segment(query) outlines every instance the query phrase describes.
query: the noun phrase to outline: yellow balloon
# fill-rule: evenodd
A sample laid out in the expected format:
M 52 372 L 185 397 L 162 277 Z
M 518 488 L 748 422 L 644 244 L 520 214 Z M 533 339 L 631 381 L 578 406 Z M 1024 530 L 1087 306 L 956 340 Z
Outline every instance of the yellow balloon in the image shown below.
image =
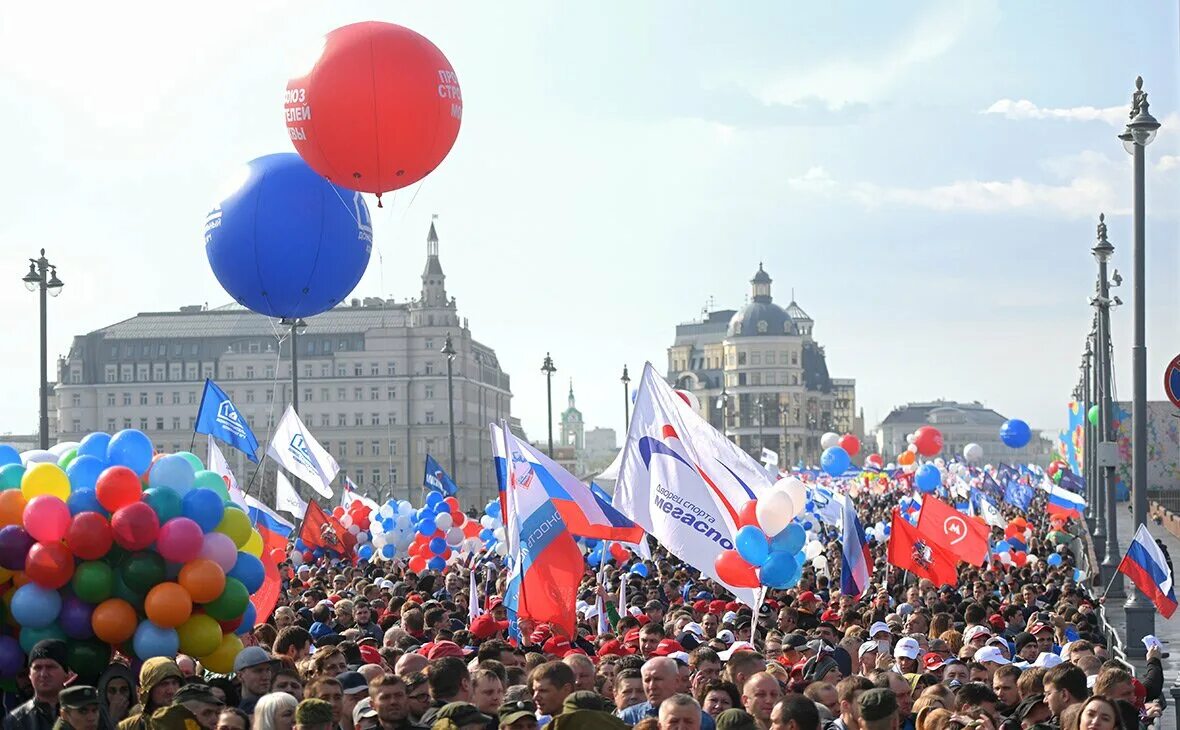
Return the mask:
M 247 515 L 238 509 L 225 509 L 223 519 L 214 530 L 226 535 L 231 538 L 238 549 L 243 548 L 250 539 L 253 528 Z
M 30 500 L 34 497 L 46 494 L 55 496 L 64 501 L 68 500 L 71 491 L 69 479 L 64 470 L 54 463 L 37 463 L 25 472 L 21 481 L 21 491 L 26 500 Z
M 228 674 L 232 672 L 234 660 L 243 647 L 241 640 L 232 632 L 223 636 L 217 649 L 211 653 L 198 658 L 204 668 L 217 674 Z
M 176 628 L 179 638 L 181 652 L 193 656 L 213 655 L 220 647 L 222 642 L 222 633 L 219 623 L 208 615 L 196 614 Z
M 241 546 L 241 551 L 249 554 L 255 557 L 261 558 L 264 545 L 260 533 L 256 530 L 251 529 L 251 534 L 245 545 Z

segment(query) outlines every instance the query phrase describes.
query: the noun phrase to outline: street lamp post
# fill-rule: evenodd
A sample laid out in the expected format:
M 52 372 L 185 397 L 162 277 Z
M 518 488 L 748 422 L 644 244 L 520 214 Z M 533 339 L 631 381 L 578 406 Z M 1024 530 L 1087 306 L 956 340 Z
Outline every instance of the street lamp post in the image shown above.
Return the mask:
M 1132 403 L 1132 474 L 1133 524 L 1136 528 L 1147 521 L 1147 429 L 1145 300 L 1145 149 L 1154 139 L 1160 124 L 1149 112 L 1148 93 L 1143 91 L 1143 77 L 1137 77 L 1130 112 L 1130 120 L 1120 137 L 1125 148 L 1133 157 L 1133 290 Z M 1136 589 L 1126 603 L 1127 634 L 1126 639 L 1129 654 L 1133 651 L 1138 656 L 1144 656 L 1141 638 L 1154 632 L 1155 607 Z
M 40 448 L 44 450 L 49 448 L 48 386 L 47 319 L 47 295 L 55 297 L 60 294 L 63 284 L 56 274 L 56 266 L 50 263 L 45 256 L 45 250 L 41 249 L 39 258 L 30 260 L 29 272 L 21 279 L 29 291 L 39 291 L 40 317 L 40 345 L 39 434 Z
M 1114 251 L 1114 246 L 1108 241 L 1104 215 L 1100 215 L 1097 231 L 1097 240 L 1091 251 L 1098 263 L 1098 292 L 1093 301 L 1098 313 L 1097 361 L 1099 368 L 1100 411 L 1099 415 L 1100 449 L 1106 451 L 1112 447 L 1110 427 L 1113 418 L 1111 364 L 1112 354 L 1109 311 L 1112 301 L 1109 295 L 1109 282 L 1107 278 L 1107 265 Z M 1104 457 L 1100 465 L 1101 488 L 1104 493 L 1106 526 L 1106 543 L 1105 556 L 1100 567 L 1101 583 L 1110 582 L 1111 586 L 1107 593 L 1109 597 L 1121 598 L 1124 594 L 1122 576 L 1117 570 L 1121 555 L 1118 544 L 1118 536 L 1114 466 L 1109 459 Z
M 724 437 L 728 439 L 729 411 L 729 395 L 723 382 L 723 387 L 717 401 L 717 407 L 721 409 L 722 413 L 722 424 L 721 431 Z
M 557 370 L 549 353 L 547 353 L 543 362 L 541 370 L 546 373 L 547 383 L 548 432 L 548 456 L 553 459 L 553 424 L 552 401 L 552 374 Z
M 439 351 L 446 356 L 447 368 L 448 419 L 449 430 L 450 466 L 450 473 L 453 479 L 459 479 L 456 467 L 456 444 L 454 414 L 453 381 L 453 364 L 456 354 L 450 332 L 445 337 L 444 347 Z
M 280 324 L 288 327 L 290 332 L 291 364 L 291 384 L 292 392 L 291 401 L 294 412 L 298 415 L 299 407 L 298 357 L 298 337 L 307 327 L 307 323 L 301 318 L 292 319 L 288 318 L 280 319 Z
M 629 385 L 630 379 L 627 366 L 625 363 L 620 381 L 623 385 L 624 395 L 624 400 L 625 420 L 623 434 L 624 441 L 629 431 L 629 425 L 630 417 L 629 412 L 630 400 Z
M 1092 439 L 1088 451 L 1092 452 L 1091 465 L 1094 483 L 1093 487 L 1095 520 L 1095 527 L 1092 534 L 1096 560 L 1101 563 L 1105 556 L 1105 546 L 1106 520 L 1105 507 L 1106 493 L 1104 487 L 1103 473 L 1100 466 L 1099 452 L 1105 435 L 1101 428 L 1101 400 L 1102 388 L 1100 362 L 1098 351 L 1099 334 L 1097 309 L 1096 308 L 1090 337 L 1091 347 L 1091 379 L 1090 384 L 1093 402 L 1099 409 L 1097 422 L 1091 426 Z
M 1091 389 L 1091 377 L 1093 351 L 1091 344 L 1091 336 L 1087 334 L 1081 368 L 1081 382 L 1079 386 L 1080 408 L 1083 421 L 1083 443 L 1084 455 L 1081 467 L 1086 487 L 1087 508 L 1085 518 L 1089 531 L 1093 535 L 1095 526 L 1096 514 L 1094 472 L 1092 464 L 1094 458 L 1095 428 L 1089 418 L 1089 412 L 1094 399 Z
M 781 467 L 784 469 L 789 469 L 789 464 L 787 452 L 787 419 L 789 411 L 789 407 L 787 403 L 780 403 L 779 409 L 780 413 L 780 420 L 782 428 L 782 458 Z

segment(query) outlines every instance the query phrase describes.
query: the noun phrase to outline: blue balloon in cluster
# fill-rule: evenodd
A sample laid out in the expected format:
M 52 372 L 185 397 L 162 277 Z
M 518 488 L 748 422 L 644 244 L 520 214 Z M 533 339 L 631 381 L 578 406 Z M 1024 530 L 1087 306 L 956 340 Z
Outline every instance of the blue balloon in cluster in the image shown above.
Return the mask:
M 840 476 L 848 469 L 851 463 L 851 459 L 848 453 L 841 447 L 836 446 L 828 448 L 824 451 L 821 457 L 821 467 L 825 473 L 831 476 Z
M 1000 437 L 1004 444 L 1012 448 L 1021 448 L 1028 444 L 1031 439 L 1031 429 L 1025 421 L 1018 419 L 1009 419 L 1000 427 Z
M 10 445 L 0 445 L 0 466 L 11 464 L 20 464 L 21 462 L 20 454 L 16 448 Z
M 202 531 L 208 533 L 214 530 L 221 521 L 224 515 L 224 502 L 218 493 L 210 489 L 199 488 L 188 491 L 182 498 L 182 515 L 194 521 L 201 527 Z
M 431 558 L 427 561 L 427 565 L 430 570 L 437 571 L 443 570 L 446 566 L 446 562 L 443 558 L 436 556 Z
M 432 491 L 427 493 L 425 501 L 426 507 L 433 508 L 443 502 L 444 498 L 440 493 Z
M 357 554 L 360 559 L 365 560 L 370 560 L 373 556 L 374 550 L 371 544 L 367 543 L 357 547 Z
M 1005 553 L 1010 551 L 1011 547 L 1010 543 L 1006 540 L 998 541 L 992 551 L 998 554 L 999 553 Z
M 1046 563 L 1050 566 L 1055 567 L 1061 565 L 1062 561 L 1062 556 L 1057 553 L 1051 553 L 1046 559 Z
M 436 537 L 429 541 L 428 546 L 431 552 L 437 555 L 440 555 L 446 552 L 448 546 L 444 538 Z
M 356 287 L 369 262 L 372 243 L 372 224 L 362 194 L 333 185 L 314 171 L 295 153 L 278 153 L 257 158 L 248 164 L 248 175 L 242 185 L 214 207 L 205 220 L 206 253 L 213 272 L 225 291 L 246 308 L 270 317 L 306 317 L 326 311 L 342 301 Z
M 69 508 L 72 516 L 80 513 L 89 511 L 96 512 L 105 516 L 107 514 L 106 510 L 102 507 L 97 498 L 96 491 L 92 488 L 85 488 L 81 489 L 74 489 L 68 498 L 67 505 Z
M 195 472 L 190 462 L 183 457 L 175 454 L 171 454 L 162 457 L 153 465 L 148 476 L 149 486 L 154 487 L 168 487 L 183 495 L 192 488 L 195 477 Z
M 494 532 L 492 529 L 484 528 L 479 532 L 479 538 L 485 542 L 493 540 L 494 536 Z
M 143 432 L 133 429 L 127 429 L 120 431 L 110 438 L 107 449 L 106 460 L 109 466 L 118 465 L 128 467 L 137 474 L 144 474 L 152 464 L 153 447 L 151 441 Z M 175 457 L 182 460 L 184 457 Z
M 393 559 L 396 555 L 396 549 L 392 544 L 387 544 L 381 547 L 381 554 L 383 558 L 389 559 Z
M 249 593 L 254 593 L 261 587 L 265 579 L 265 572 L 264 567 L 260 559 L 246 552 L 238 552 L 237 558 L 232 569 L 227 573 L 227 577 L 235 578 L 243 584 Z
M 430 535 L 434 533 L 436 529 L 432 521 L 421 520 L 416 523 L 415 528 L 418 534 L 424 535 Z
M 235 630 L 235 634 L 243 635 L 251 631 L 257 622 L 257 612 L 252 602 L 247 602 L 246 608 L 241 620 L 239 627 Z
M 783 552 L 775 552 L 770 554 L 766 561 L 761 567 L 759 574 L 761 582 L 770 588 L 779 589 L 789 588 L 797 582 L 801 574 L 801 568 L 794 554 Z
M 485 508 L 486 514 L 494 518 L 499 518 L 501 515 L 501 507 L 498 501 L 492 499 Z
M 914 481 L 920 492 L 926 494 L 934 492 L 941 484 L 941 474 L 936 466 L 930 463 L 926 463 L 919 467 L 915 473 Z
M 142 660 L 159 656 L 174 658 L 179 651 L 179 637 L 175 629 L 163 628 L 145 619 L 140 622 L 134 634 L 132 641 L 132 646 L 136 656 Z
M 10 608 L 11 617 L 23 628 L 44 628 L 56 621 L 62 606 L 62 597 L 58 591 L 44 588 L 30 582 L 16 589 L 11 599 Z
M 648 567 L 642 563 L 637 563 L 630 568 L 630 573 L 639 575 L 644 578 L 648 578 L 649 572 Z
M 806 539 L 806 532 L 802 526 L 795 522 L 791 522 L 780 534 L 775 536 L 771 542 L 770 549 L 775 552 L 783 552 L 792 554 L 797 553 L 802 549 Z
M 94 489 L 99 476 L 107 466 L 105 462 L 97 457 L 88 455 L 81 455 L 72 460 L 66 470 L 72 490 L 83 489 Z
M 79 457 L 84 456 L 93 456 L 105 463 L 107 458 L 109 444 L 111 440 L 111 436 L 102 432 L 93 432 L 84 437 L 80 442 L 76 452 Z
M 763 565 L 770 554 L 770 550 L 766 536 L 759 528 L 753 525 L 747 525 L 740 528 L 735 535 L 734 544 L 740 556 L 748 563 L 756 567 Z

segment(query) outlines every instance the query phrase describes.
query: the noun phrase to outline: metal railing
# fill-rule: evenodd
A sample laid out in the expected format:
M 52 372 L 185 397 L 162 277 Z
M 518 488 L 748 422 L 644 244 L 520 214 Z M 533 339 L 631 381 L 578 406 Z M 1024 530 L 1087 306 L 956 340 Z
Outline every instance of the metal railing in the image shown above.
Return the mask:
M 1099 630 L 1103 635 L 1111 658 L 1118 662 L 1123 668 L 1134 676 L 1135 668 L 1128 660 L 1123 640 L 1116 629 L 1110 624 L 1107 618 L 1105 604 L 1097 603 L 1096 610 L 1099 621 Z M 1072 543 L 1072 550 L 1075 564 L 1089 577 L 1098 576 L 1098 563 L 1091 536 L 1088 530 L 1082 529 L 1080 539 Z M 1096 590 L 1104 587 L 1098 586 Z

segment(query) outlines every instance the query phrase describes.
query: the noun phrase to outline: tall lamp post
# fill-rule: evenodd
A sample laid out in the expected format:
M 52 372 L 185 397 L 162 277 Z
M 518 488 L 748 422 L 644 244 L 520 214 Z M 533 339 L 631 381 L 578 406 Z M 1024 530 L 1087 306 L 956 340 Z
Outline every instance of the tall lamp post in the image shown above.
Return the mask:
M 1106 528 L 1106 544 L 1105 555 L 1100 567 L 1101 582 L 1111 584 L 1107 593 L 1108 597 L 1120 598 L 1124 596 L 1122 574 L 1117 571 L 1121 556 L 1118 541 L 1114 462 L 1112 457 L 1105 455 L 1114 448 L 1109 427 L 1113 418 L 1111 364 L 1110 308 L 1112 301 L 1109 295 L 1109 282 L 1107 278 L 1107 265 L 1114 251 L 1114 246 L 1108 241 L 1104 215 L 1100 215 L 1097 231 L 1097 240 L 1091 251 L 1098 263 L 1098 292 L 1093 301 L 1098 313 L 1098 334 L 1096 351 L 1099 370 L 1099 386 L 1100 488 L 1104 491 Z
M 453 380 L 453 364 L 456 354 L 450 332 L 445 337 L 444 347 L 439 351 L 446 356 L 447 368 L 448 419 L 449 430 L 450 466 L 450 473 L 453 479 L 459 479 L 456 469 L 456 445 L 454 415 Z
M 723 388 L 717 400 L 717 407 L 721 409 L 722 415 L 722 426 L 721 431 L 723 436 L 728 439 L 729 411 L 729 395 L 723 382 Z
M 756 406 L 758 413 L 758 444 L 754 455 L 756 460 L 761 460 L 761 450 L 764 444 L 764 440 L 765 404 L 763 398 L 760 396 L 756 402 Z
M 50 263 L 45 256 L 45 250 L 41 249 L 39 258 L 30 260 L 29 271 L 22 279 L 26 287 L 30 292 L 39 290 L 40 316 L 40 372 L 39 405 L 40 409 L 39 430 L 40 449 L 45 450 L 49 448 L 48 385 L 47 320 L 47 295 L 57 297 L 60 293 L 64 283 L 56 275 L 56 266 Z
M 1081 367 L 1081 381 L 1077 391 L 1083 423 L 1083 458 L 1081 467 L 1086 487 L 1087 507 L 1085 513 L 1085 520 L 1092 536 L 1094 532 L 1096 517 L 1096 502 L 1095 498 L 1096 488 L 1094 470 L 1091 466 L 1094 458 L 1095 442 L 1095 426 L 1090 422 L 1089 414 L 1093 401 L 1091 386 L 1093 353 L 1090 333 L 1086 338 Z
M 620 381 L 622 383 L 624 394 L 624 400 L 625 420 L 623 434 L 624 441 L 629 431 L 629 425 L 630 417 L 629 413 L 630 399 L 629 384 L 631 380 L 629 376 L 627 365 L 625 363 Z
M 547 382 L 548 433 L 548 456 L 553 459 L 553 423 L 552 400 L 552 374 L 557 370 L 549 353 L 547 353 L 544 359 L 541 371 L 546 374 Z
M 291 401 L 294 412 L 298 415 L 299 407 L 298 354 L 298 336 L 307 329 L 307 322 L 301 318 L 284 318 L 280 320 L 280 324 L 288 327 L 290 332 L 291 362 L 291 382 L 292 394 Z
M 1130 120 L 1120 137 L 1125 148 L 1133 157 L 1133 262 L 1132 269 L 1133 331 L 1132 364 L 1132 471 L 1133 525 L 1147 524 L 1147 428 L 1145 303 L 1145 149 L 1154 139 L 1161 124 L 1149 113 L 1148 93 L 1143 91 L 1143 78 L 1137 77 L 1130 112 Z M 1136 656 L 1143 656 L 1145 652 L 1140 639 L 1154 632 L 1155 608 L 1140 591 L 1135 590 L 1126 603 L 1127 634 L 1126 639 L 1129 654 L 1133 651 Z

